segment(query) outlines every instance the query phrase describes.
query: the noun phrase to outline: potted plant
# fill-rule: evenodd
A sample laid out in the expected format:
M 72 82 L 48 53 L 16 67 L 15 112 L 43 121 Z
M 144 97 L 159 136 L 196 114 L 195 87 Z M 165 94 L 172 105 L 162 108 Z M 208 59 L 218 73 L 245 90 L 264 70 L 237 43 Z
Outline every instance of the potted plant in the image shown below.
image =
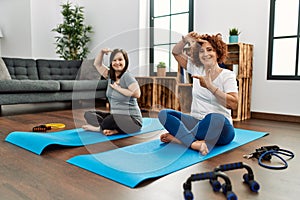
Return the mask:
M 157 76 L 166 76 L 166 66 L 165 62 L 159 62 L 156 67 L 157 67 Z
M 237 29 L 239 28 L 232 28 L 230 29 L 229 30 L 229 43 L 238 43 L 238 37 L 240 33 L 241 32 Z
M 87 57 L 87 55 L 89 52 L 87 45 L 90 40 L 91 40 L 87 33 L 92 33 L 92 26 L 88 26 L 84 24 L 84 14 L 83 7 L 77 6 L 72 6 L 70 2 L 65 3 L 67 4 L 61 5 L 62 9 L 61 13 L 63 16 L 63 24 L 58 24 L 56 28 L 52 29 L 52 31 L 56 32 L 60 35 L 55 36 L 56 42 L 55 41 L 56 47 L 56 53 L 60 55 L 60 58 L 67 60 L 82 60 Z

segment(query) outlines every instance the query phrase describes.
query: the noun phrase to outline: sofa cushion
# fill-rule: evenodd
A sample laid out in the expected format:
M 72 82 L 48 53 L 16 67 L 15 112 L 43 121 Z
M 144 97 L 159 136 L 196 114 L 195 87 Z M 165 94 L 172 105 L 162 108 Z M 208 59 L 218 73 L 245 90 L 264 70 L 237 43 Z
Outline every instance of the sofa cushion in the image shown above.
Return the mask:
M 0 80 L 10 80 L 11 78 L 10 74 L 9 73 L 5 63 L 4 62 L 2 58 L 0 58 Z
M 5 63 L 12 79 L 25 80 L 39 80 L 37 70 L 36 63 L 34 59 L 16 58 L 9 58 L 3 57 L 3 60 Z
M 92 90 L 106 90 L 108 81 L 106 80 L 60 80 L 61 88 L 62 91 L 71 91 L 73 90 L 78 91 L 83 90 L 81 91 Z
M 81 65 L 82 61 L 78 60 L 72 60 L 68 61 L 64 60 L 52 60 L 38 59 L 36 60 L 39 77 L 42 80 L 75 80 L 77 76 L 78 71 Z
M 60 85 L 58 81 L 53 81 L 33 80 L 0 80 L 0 93 L 16 93 L 20 92 L 24 93 L 35 92 L 55 92 L 60 90 Z

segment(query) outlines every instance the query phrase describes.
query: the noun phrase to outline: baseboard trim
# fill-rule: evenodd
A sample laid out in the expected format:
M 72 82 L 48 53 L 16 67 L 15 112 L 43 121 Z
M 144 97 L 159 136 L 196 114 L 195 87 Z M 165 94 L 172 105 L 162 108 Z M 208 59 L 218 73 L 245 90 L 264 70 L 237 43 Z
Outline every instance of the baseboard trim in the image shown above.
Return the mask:
M 279 114 L 267 113 L 255 112 L 251 112 L 251 118 L 256 119 L 261 119 L 277 121 L 290 122 L 300 123 L 300 116 L 286 115 Z

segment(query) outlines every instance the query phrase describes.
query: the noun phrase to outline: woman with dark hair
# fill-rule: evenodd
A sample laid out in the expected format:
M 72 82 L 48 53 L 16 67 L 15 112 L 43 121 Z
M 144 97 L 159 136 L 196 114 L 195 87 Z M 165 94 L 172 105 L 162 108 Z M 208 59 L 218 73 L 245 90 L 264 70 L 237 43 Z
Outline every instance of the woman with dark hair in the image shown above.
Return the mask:
M 162 134 L 160 138 L 162 142 L 174 142 L 182 144 L 192 149 L 199 151 L 202 155 L 206 155 L 215 145 L 224 145 L 230 143 L 233 139 L 235 134 L 231 114 L 231 109 L 236 109 L 238 101 L 238 91 L 236 77 L 232 71 L 221 68 L 218 63 L 223 63 L 227 55 L 227 45 L 222 40 L 221 34 L 213 35 L 205 34 L 201 35 L 195 32 L 191 32 L 175 45 L 172 52 L 179 65 L 185 69 L 192 75 L 193 79 L 192 97 L 191 114 L 186 114 L 175 110 L 169 109 L 161 110 L 158 116 L 160 121 L 164 126 L 168 133 Z M 191 46 L 191 58 L 183 53 L 183 49 L 188 42 Z
M 108 79 L 108 85 L 106 95 L 110 104 L 110 113 L 99 111 L 87 111 L 84 115 L 85 119 L 88 124 L 82 126 L 83 129 L 92 131 L 101 132 L 105 135 L 111 135 L 119 133 L 131 133 L 139 131 L 142 126 L 142 115 L 136 99 L 139 98 L 141 93 L 140 88 L 136 80 L 128 71 L 129 60 L 126 51 L 119 49 L 110 50 L 105 48 L 101 50 L 99 54 L 94 61 L 94 65 L 99 73 L 105 78 Z M 109 68 L 103 64 L 103 56 L 108 54 L 111 53 L 110 58 L 110 66 Z

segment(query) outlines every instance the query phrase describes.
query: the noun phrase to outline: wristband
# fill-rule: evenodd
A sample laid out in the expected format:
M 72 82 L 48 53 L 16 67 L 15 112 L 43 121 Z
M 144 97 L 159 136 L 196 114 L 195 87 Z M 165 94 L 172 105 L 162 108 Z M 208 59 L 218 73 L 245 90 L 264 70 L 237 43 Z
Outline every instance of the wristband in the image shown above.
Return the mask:
M 218 90 L 219 88 L 218 87 L 214 90 L 213 95 L 215 95 L 215 94 Z

